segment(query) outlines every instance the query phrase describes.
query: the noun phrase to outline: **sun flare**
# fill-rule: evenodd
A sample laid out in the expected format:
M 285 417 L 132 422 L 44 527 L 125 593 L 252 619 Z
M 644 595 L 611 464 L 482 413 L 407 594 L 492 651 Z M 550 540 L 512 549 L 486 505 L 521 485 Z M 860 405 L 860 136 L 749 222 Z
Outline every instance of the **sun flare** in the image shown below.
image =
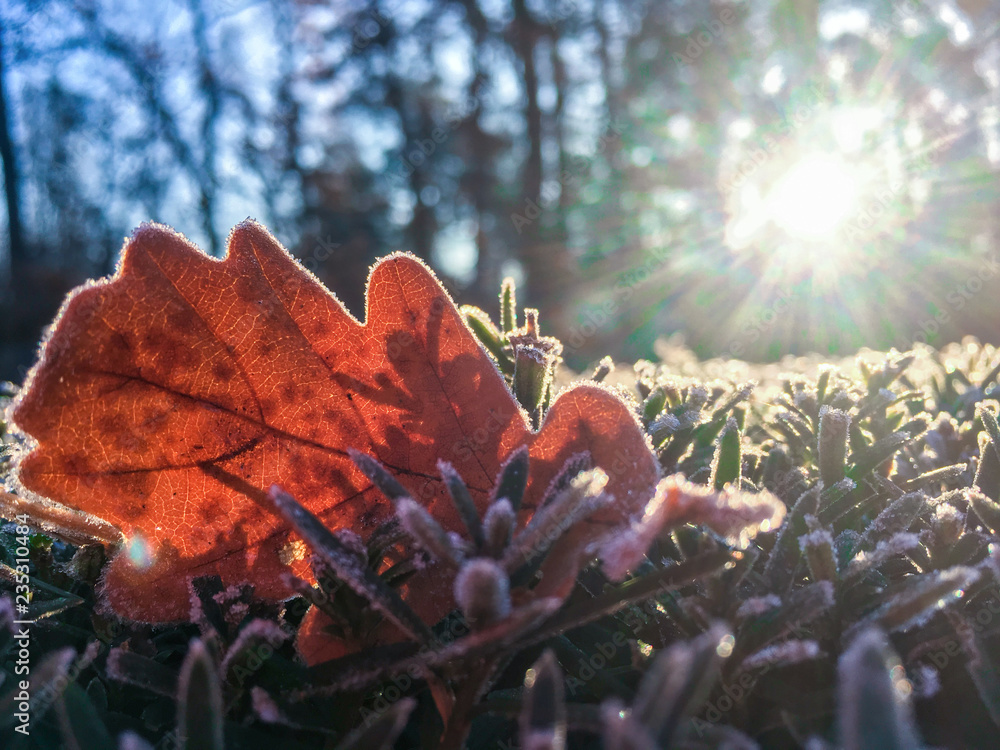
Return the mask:
M 858 179 L 843 160 L 823 155 L 810 155 L 797 162 L 778 180 L 766 199 L 766 210 L 774 223 L 792 237 L 807 240 L 820 240 L 829 238 L 857 209 L 860 195 L 860 185 Z

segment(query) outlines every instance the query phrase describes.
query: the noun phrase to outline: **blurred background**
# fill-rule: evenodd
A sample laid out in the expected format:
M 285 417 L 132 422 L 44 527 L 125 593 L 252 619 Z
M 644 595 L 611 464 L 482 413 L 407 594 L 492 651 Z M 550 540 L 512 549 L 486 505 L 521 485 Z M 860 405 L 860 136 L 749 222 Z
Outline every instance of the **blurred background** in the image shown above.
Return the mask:
M 20 382 L 38 341 L 69 287 L 113 271 L 125 235 L 145 219 L 168 223 L 212 254 L 223 254 L 229 228 L 249 215 L 262 221 L 360 317 L 367 268 L 376 257 L 403 248 L 428 260 L 458 299 L 494 313 L 501 277 L 517 279 L 519 304 L 540 307 L 543 332 L 563 338 L 567 363 L 579 369 L 607 353 L 625 360 L 651 355 L 655 339 L 680 333 L 697 354 L 765 361 L 790 353 L 848 354 L 860 346 L 905 347 L 916 339 L 938 345 L 970 333 L 997 343 L 1000 209 L 1000 3 L 983 0 L 840 2 L 809 0 L 416 0 L 303 2 L 255 0 L 0 0 L 0 150 L 5 198 L 0 223 L 0 377 Z

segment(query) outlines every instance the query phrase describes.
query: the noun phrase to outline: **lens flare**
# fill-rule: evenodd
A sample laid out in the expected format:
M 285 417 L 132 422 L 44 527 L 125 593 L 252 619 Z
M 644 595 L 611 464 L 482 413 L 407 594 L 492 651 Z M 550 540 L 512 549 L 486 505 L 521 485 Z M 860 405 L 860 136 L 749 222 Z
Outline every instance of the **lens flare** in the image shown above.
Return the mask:
M 152 552 L 148 543 L 142 536 L 136 535 L 129 540 L 126 546 L 128 557 L 133 566 L 139 569 L 144 569 L 148 567 L 152 564 L 153 560 Z

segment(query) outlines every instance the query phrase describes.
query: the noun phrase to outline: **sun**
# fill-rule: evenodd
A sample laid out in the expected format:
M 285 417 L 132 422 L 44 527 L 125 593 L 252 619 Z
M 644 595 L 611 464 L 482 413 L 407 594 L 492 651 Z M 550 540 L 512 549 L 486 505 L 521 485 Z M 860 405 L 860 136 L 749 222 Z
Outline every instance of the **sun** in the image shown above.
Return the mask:
M 860 180 L 845 161 L 831 156 L 815 154 L 803 157 L 778 179 L 765 199 L 765 209 L 770 219 L 789 236 L 800 240 L 819 241 L 832 238 L 838 229 L 858 210 L 861 191 Z

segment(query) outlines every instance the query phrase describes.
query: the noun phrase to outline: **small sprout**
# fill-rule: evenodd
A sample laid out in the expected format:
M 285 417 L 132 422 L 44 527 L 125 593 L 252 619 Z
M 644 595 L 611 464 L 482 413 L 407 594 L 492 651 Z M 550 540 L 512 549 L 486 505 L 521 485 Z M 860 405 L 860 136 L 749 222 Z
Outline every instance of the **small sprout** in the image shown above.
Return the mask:
M 273 485 L 267 495 L 278 512 L 340 579 L 356 593 L 366 599 L 372 607 L 394 623 L 400 630 L 419 642 L 428 642 L 433 636 L 430 629 L 401 597 L 398 591 L 391 588 L 373 571 L 340 542 L 334 534 L 321 523 L 319 519 L 278 486 Z
M 516 515 L 509 500 L 502 497 L 489 506 L 483 520 L 483 529 L 485 541 L 483 551 L 485 555 L 495 558 L 501 557 L 512 536 L 516 519 Z
M 517 345 L 515 349 L 515 357 L 513 387 L 514 393 L 519 402 L 529 414 L 534 414 L 542 404 L 551 379 L 554 360 L 551 354 L 538 347 L 527 345 Z
M 519 510 L 527 482 L 529 463 L 529 453 L 526 446 L 521 446 L 512 452 L 507 458 L 501 468 L 491 499 L 491 505 L 499 498 L 506 498 L 515 514 Z
M 403 498 L 396 503 L 397 515 L 401 525 L 420 548 L 429 554 L 432 559 L 456 566 L 461 565 L 462 557 L 460 550 L 456 547 L 451 538 L 429 512 L 412 498 Z
M 533 308 L 525 308 L 524 313 L 525 318 L 524 333 L 525 336 L 536 339 L 540 337 L 539 321 L 538 323 L 539 311 Z
M 387 471 L 377 459 L 353 449 L 348 449 L 348 454 L 354 463 L 373 484 L 380 489 L 385 496 L 392 501 L 405 497 L 410 497 L 410 493 Z
M 614 362 L 609 356 L 605 356 L 600 361 L 596 367 L 591 379 L 593 382 L 603 382 L 607 376 L 613 372 L 615 368 Z
M 742 462 L 742 438 L 739 426 L 735 418 L 729 417 L 718 439 L 711 469 L 710 485 L 714 486 L 716 490 L 721 490 L 728 484 L 732 484 L 735 489 L 739 489 L 740 485 Z
M 467 620 L 473 627 L 482 627 L 503 619 L 509 615 L 511 610 L 510 589 L 510 582 L 506 573 L 497 561 L 489 558 L 475 558 L 462 565 L 454 581 L 454 591 L 455 599 Z
M 816 581 L 837 581 L 837 564 L 833 536 L 827 528 L 819 528 L 799 538 L 800 547 L 809 569 L 811 580 Z
M 645 424 L 650 425 L 664 409 L 667 403 L 666 389 L 661 385 L 656 385 L 650 392 L 643 402 L 642 409 L 643 420 Z
M 506 375 L 510 375 L 510 363 L 509 354 L 505 349 L 505 337 L 495 326 L 487 314 L 477 307 L 466 305 L 460 308 L 466 322 L 476 337 L 497 362 L 501 370 Z
M 502 280 L 500 296 L 500 308 L 501 326 L 503 334 L 511 334 L 517 327 L 516 291 L 514 278 L 506 277 Z
M 470 494 L 466 485 L 452 465 L 444 460 L 438 460 L 438 469 L 456 508 L 465 525 L 476 548 L 482 550 L 484 543 L 483 530 L 475 503 Z

